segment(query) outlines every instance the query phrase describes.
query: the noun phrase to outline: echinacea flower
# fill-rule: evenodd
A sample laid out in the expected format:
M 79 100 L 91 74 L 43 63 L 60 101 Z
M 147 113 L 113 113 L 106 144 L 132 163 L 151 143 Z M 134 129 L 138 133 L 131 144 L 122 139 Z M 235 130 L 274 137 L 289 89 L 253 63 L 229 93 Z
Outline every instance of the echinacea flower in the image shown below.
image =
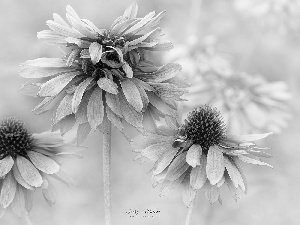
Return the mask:
M 67 18 L 71 26 L 58 15 L 54 14 L 54 19 L 46 22 L 51 30 L 39 32 L 38 37 L 44 41 L 58 45 L 66 45 L 68 53 L 65 58 L 41 58 L 24 62 L 20 75 L 24 77 L 38 79 L 34 82 L 30 81 L 23 86 L 23 91 L 28 94 L 45 98 L 34 110 L 40 114 L 53 108 L 54 112 L 53 123 L 62 130 L 67 131 L 73 127 L 76 122 L 79 124 L 78 131 L 79 142 L 83 141 L 89 132 L 96 129 L 101 124 L 105 115 L 119 130 L 123 129 L 122 120 L 126 121 L 138 129 L 143 127 L 143 116 L 151 119 L 166 115 L 175 116 L 174 101 L 181 100 L 181 96 L 187 91 L 183 89 L 186 85 L 176 75 L 181 69 L 180 65 L 172 63 L 161 66 L 154 65 L 148 56 L 150 51 L 162 51 L 172 49 L 172 43 L 160 40 L 163 31 L 157 26 L 165 12 L 161 12 L 156 16 L 154 11 L 142 18 L 137 18 L 137 5 L 133 4 L 125 10 L 124 15 L 117 19 L 109 29 L 99 29 L 92 23 L 85 19 L 81 19 L 71 7 L 67 6 Z
M 251 142 L 267 137 L 270 133 L 263 134 L 241 135 L 227 135 L 225 125 L 218 111 L 205 104 L 193 110 L 181 126 L 174 120 L 167 120 L 169 127 L 164 126 L 159 129 L 157 133 L 150 133 L 146 136 L 139 136 L 134 139 L 132 143 L 135 151 L 139 152 L 138 157 L 145 158 L 155 161 L 153 169 L 153 184 L 156 185 L 162 183 L 162 193 L 175 186 L 179 186 L 183 187 L 183 200 L 188 207 L 194 200 L 198 190 L 203 188 L 210 203 L 213 203 L 219 200 L 221 204 L 220 189 L 225 183 L 233 194 L 234 199 L 237 200 L 241 191 L 247 193 L 247 187 L 245 177 L 242 170 L 241 162 L 244 162 L 253 164 L 271 166 L 264 162 L 260 161 L 259 157 L 271 157 L 268 153 L 260 151 L 267 148 L 260 148 Z
M 218 108 L 221 112 L 227 125 L 227 130 L 231 133 L 237 134 L 242 133 L 272 132 L 279 133 L 286 125 L 291 116 L 287 101 L 291 98 L 291 94 L 286 83 L 282 81 L 267 82 L 262 76 L 256 75 L 251 75 L 244 73 L 236 73 L 227 77 L 214 75 L 202 76 L 202 81 L 190 88 L 190 92 L 187 96 L 191 101 L 187 102 L 185 106 L 196 107 L 200 104 L 209 104 Z
M 19 217 L 26 216 L 32 207 L 33 201 L 33 195 L 35 191 L 40 189 L 47 203 L 51 205 L 55 203 L 56 193 L 55 189 L 51 181 L 52 178 L 68 184 L 71 180 L 60 170 L 59 159 L 70 153 L 63 152 L 64 148 L 67 144 L 62 138 L 59 133 L 43 132 L 45 133 L 31 133 L 27 130 L 22 122 L 13 118 L 5 118 L 0 125 L 0 213 L 1 217 L 9 207 Z
M 298 21 L 299 17 L 300 7 L 300 2 L 296 0 L 237 0 L 233 3 L 235 3 L 235 8 L 246 16 L 250 16 L 257 19 L 263 23 L 263 24 L 274 28 L 278 28 L 282 31 L 284 31 L 288 28 L 293 29 L 298 29 L 299 27 Z

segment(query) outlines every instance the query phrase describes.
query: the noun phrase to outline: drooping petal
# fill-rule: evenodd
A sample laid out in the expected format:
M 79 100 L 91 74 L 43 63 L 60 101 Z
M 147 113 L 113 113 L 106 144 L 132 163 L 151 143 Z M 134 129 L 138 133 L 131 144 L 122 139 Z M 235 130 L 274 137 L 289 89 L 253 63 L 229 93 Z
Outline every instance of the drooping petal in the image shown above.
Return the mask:
M 186 153 L 184 153 L 179 155 L 173 160 L 173 161 L 169 167 L 168 170 L 166 178 L 168 180 L 173 181 L 177 179 L 184 173 L 185 173 L 189 166 L 189 164 L 187 164 L 185 160 L 186 156 Z
M 88 135 L 91 131 L 91 127 L 89 123 L 83 123 L 78 126 L 77 135 L 77 145 L 81 145 L 84 141 Z
M 183 201 L 187 207 L 190 207 L 195 199 L 197 192 L 197 190 L 193 189 L 193 188 L 190 184 L 189 179 L 186 178 L 188 177 L 186 177 L 183 182 Z
M 106 107 L 106 111 L 107 117 L 112 123 L 112 124 L 118 128 L 118 130 L 122 131 L 123 130 L 123 126 L 122 123 L 121 118 L 116 115 L 109 107 Z
M 20 173 L 23 179 L 30 185 L 34 187 L 39 187 L 42 185 L 43 181 L 43 180 L 40 174 L 33 164 L 25 158 L 21 156 L 18 156 L 16 160 L 17 165 Z
M 73 113 L 76 113 L 80 104 L 85 91 L 87 90 L 85 89 L 89 86 L 93 79 L 92 77 L 88 77 L 78 85 L 75 91 L 74 95 L 72 99 L 72 109 Z
M 123 17 L 127 19 L 132 19 L 136 18 L 137 13 L 138 9 L 138 7 L 137 3 L 132 3 L 131 5 L 126 8 L 124 12 Z
M 14 162 L 13 158 L 9 155 L 7 156 L 1 160 L 0 161 L 0 178 L 4 176 L 10 171 L 14 164 Z
M 149 100 L 149 102 L 156 108 L 164 114 L 174 117 L 176 117 L 176 111 L 170 108 L 171 107 L 167 105 L 165 101 L 164 101 L 155 94 L 151 92 L 149 92 L 147 93 Z
M 134 106 L 129 105 L 124 95 L 121 95 L 120 100 L 122 113 L 123 117 L 127 122 L 135 127 L 140 128 L 144 127 L 143 126 L 143 116 L 141 112 L 136 111 L 133 107 Z
M 62 67 L 40 67 L 26 66 L 26 67 L 22 69 L 19 73 L 19 75 L 25 78 L 42 78 L 47 77 L 60 75 L 65 74 L 72 72 L 76 71 L 75 70 L 74 68 Z M 64 60 L 63 63 L 66 63 Z
M 222 178 L 225 169 L 223 152 L 221 150 L 218 146 L 214 145 L 209 148 L 207 156 L 207 160 L 206 171 L 207 177 L 211 184 L 214 185 Z
M 244 184 L 243 179 L 237 167 L 226 157 L 224 157 L 225 165 L 227 171 L 229 176 L 232 181 L 233 184 L 235 188 L 238 188 L 238 186 L 244 187 Z M 244 190 L 245 192 L 245 189 L 243 188 Z
M 47 174 L 51 174 L 55 173 L 59 171 L 59 165 L 52 159 L 51 158 L 37 152 L 32 151 L 28 151 L 27 154 L 31 161 L 35 166 L 37 168 L 43 172 Z
M 270 133 L 258 134 L 242 135 L 227 135 L 226 139 L 229 141 L 239 144 L 240 143 L 247 143 L 259 140 L 264 138 L 270 135 L 271 134 L 273 133 L 271 131 Z
M 25 194 L 23 190 L 23 187 L 19 186 L 17 186 L 16 192 L 13 200 L 11 204 L 12 211 L 13 211 L 16 216 L 21 217 L 25 210 Z
M 273 166 L 268 164 L 268 163 L 263 162 L 259 160 L 254 159 L 246 156 L 240 155 L 237 157 L 242 161 L 247 163 L 259 165 L 263 165 L 273 168 Z
M 133 78 L 133 71 L 130 65 L 126 62 L 124 62 L 123 66 L 122 64 L 122 69 L 123 69 L 125 73 L 127 78 Z
M 56 190 L 52 184 L 50 183 L 48 183 L 48 185 L 47 189 L 43 189 L 42 192 L 45 199 L 47 203 L 51 206 L 56 203 L 55 202 L 57 197 L 57 195 Z
M 115 83 L 111 80 L 107 78 L 103 77 L 104 78 L 100 78 L 97 82 L 98 86 L 105 91 L 115 95 L 118 94 L 118 87 L 116 83 Z
M 121 82 L 122 89 L 127 101 L 131 105 L 140 113 L 143 107 L 143 103 L 138 89 L 134 83 L 129 79 L 126 79 L 122 81 Z
M 14 164 L 13 169 L 13 173 L 14 177 L 18 183 L 27 189 L 32 190 L 34 190 L 34 188 L 27 183 L 23 178 L 20 173 L 18 168 L 16 164 Z
M 158 160 L 156 166 L 153 170 L 153 174 L 159 174 L 167 168 L 170 164 L 174 158 L 178 150 L 171 148 L 161 156 Z
M 69 67 L 66 67 L 66 61 L 60 58 L 36 58 L 38 59 L 30 60 L 26 61 L 25 63 L 21 64 L 21 66 L 26 67 L 43 67 L 56 68 L 60 69 L 64 68 L 65 69 Z
M 207 179 L 206 170 L 206 156 L 203 154 L 201 157 L 200 161 L 200 165 L 198 165 L 191 170 L 190 177 L 190 185 L 195 189 L 200 189 L 205 183 Z
M 152 82 L 161 82 L 165 81 L 174 77 L 180 72 L 182 68 L 181 65 L 174 63 L 170 63 L 168 64 L 167 64 L 158 69 L 157 71 L 153 73 L 148 75 L 147 73 L 146 77 L 147 81 Z
M 155 12 L 151 12 L 148 14 L 137 23 L 125 32 L 124 35 L 127 35 L 131 33 L 138 32 L 139 29 L 141 28 L 150 21 L 151 21 L 151 20 L 155 14 Z
M 69 115 L 62 119 L 59 123 L 59 127 L 61 134 L 62 135 L 63 135 L 71 130 L 74 126 L 76 122 L 75 115 L 73 114 L 71 115 Z
M 168 145 L 170 144 L 166 142 L 162 143 L 159 143 L 151 145 L 142 150 L 141 153 L 144 157 L 146 157 L 151 160 L 155 161 L 159 159 L 164 154 L 172 150 L 172 146 Z
M 215 203 L 219 198 L 220 194 L 220 190 L 216 185 L 212 185 L 208 182 L 207 181 L 204 187 L 205 187 L 204 191 L 205 189 L 205 194 L 210 203 L 211 204 Z
M 120 100 L 118 95 L 111 94 L 109 93 L 105 93 L 106 101 L 107 104 L 112 111 L 120 117 L 122 118 L 123 117 L 121 105 Z
M 55 124 L 62 119 L 71 114 L 72 114 L 72 103 L 73 95 L 71 95 L 67 94 L 60 103 L 56 111 L 56 114 L 54 119 L 53 120 L 53 124 Z
M 102 90 L 98 87 L 97 86 L 91 95 L 87 107 L 87 112 L 88 122 L 90 123 L 92 130 L 96 130 L 97 126 L 101 124 L 103 120 L 104 114 L 104 108 L 102 98 Z
M 65 88 L 68 83 L 75 77 L 81 73 L 82 72 L 76 71 L 75 72 L 71 72 L 67 74 L 61 75 L 54 78 L 41 85 L 39 93 L 39 96 L 44 97 L 50 96 L 54 96 L 58 94 L 63 88 Z
M 200 145 L 194 144 L 189 148 L 189 149 L 186 156 L 186 161 L 190 166 L 195 167 L 198 165 L 200 165 L 200 160 L 202 153 L 202 149 Z
M 17 183 L 12 174 L 12 172 L 9 172 L 5 177 L 2 184 L 0 196 L 0 207 L 6 208 L 10 205 L 13 200 L 15 196 L 17 185 Z

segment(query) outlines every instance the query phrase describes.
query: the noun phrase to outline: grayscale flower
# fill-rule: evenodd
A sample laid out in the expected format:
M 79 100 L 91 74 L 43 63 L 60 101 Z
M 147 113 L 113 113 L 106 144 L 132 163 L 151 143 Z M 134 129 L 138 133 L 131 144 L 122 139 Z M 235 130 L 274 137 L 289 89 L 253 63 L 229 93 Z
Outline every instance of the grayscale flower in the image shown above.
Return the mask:
M 64 152 L 64 148 L 71 143 L 66 143 L 59 133 L 49 132 L 31 134 L 25 127 L 21 121 L 13 118 L 5 118 L 0 125 L 0 218 L 4 215 L 5 211 L 10 207 L 14 213 L 19 217 L 26 216 L 31 209 L 33 202 L 33 195 L 35 191 L 40 189 L 47 203 L 51 205 L 55 203 L 56 193 L 55 189 L 50 179 L 56 179 L 69 185 L 71 181 L 60 168 L 59 161 L 63 157 L 67 155 L 72 155 L 73 153 Z
M 221 203 L 220 188 L 226 183 L 235 200 L 238 200 L 242 192 L 246 193 L 247 189 L 246 180 L 242 170 L 241 162 L 244 162 L 253 164 L 271 166 L 264 162 L 260 161 L 259 157 L 272 157 L 267 153 L 260 151 L 268 148 L 259 148 L 253 142 L 266 137 L 271 133 L 262 134 L 242 135 L 226 135 L 226 129 L 219 112 L 206 104 L 192 111 L 180 127 L 177 120 L 167 120 L 168 127 L 164 126 L 159 128 L 158 133 L 150 133 L 146 136 L 138 136 L 131 142 L 135 150 L 139 153 L 137 158 L 148 159 L 156 162 L 152 170 L 153 185 L 162 184 L 162 194 L 177 186 L 183 187 L 183 200 L 188 207 L 194 200 L 198 190 L 203 188 L 210 203 L 218 201 Z
M 299 24 L 298 24 L 300 9 L 300 2 L 297 0 L 237 0 L 233 3 L 235 3 L 235 8 L 246 16 L 250 16 L 258 20 L 265 25 L 274 28 L 278 29 L 283 32 L 288 28 L 291 29 L 299 29 Z
M 124 15 L 117 19 L 109 29 L 98 29 L 94 24 L 87 20 L 81 19 L 71 7 L 67 5 L 67 18 L 71 26 L 58 15 L 54 14 L 54 19 L 46 22 L 51 30 L 39 32 L 38 37 L 46 42 L 58 45 L 66 45 L 68 52 L 65 58 L 41 58 L 25 62 L 20 73 L 21 77 L 37 79 L 33 81 L 31 80 L 23 86 L 23 92 L 30 95 L 44 97 L 43 101 L 33 110 L 40 114 L 51 109 L 55 111 L 52 124 L 61 129 L 63 133 L 71 129 L 75 123 L 79 124 L 78 129 L 78 143 L 82 142 L 91 130 L 95 130 L 102 122 L 105 115 L 119 130 L 123 129 L 122 121 L 126 121 L 140 130 L 143 126 L 143 120 L 153 120 L 165 115 L 175 116 L 174 102 L 180 100 L 185 91 L 186 84 L 177 75 L 181 68 L 178 64 L 170 63 L 163 66 L 155 66 L 148 54 L 152 51 L 163 51 L 171 49 L 172 45 L 169 41 L 161 41 L 162 30 L 157 26 L 165 12 L 161 12 L 156 16 L 154 11 L 142 18 L 137 18 L 137 5 L 133 4 L 125 10 Z
M 254 76 L 244 73 L 236 73 L 229 76 L 221 76 L 217 74 L 210 74 L 202 76 L 202 80 L 196 83 L 190 88 L 190 93 L 186 96 L 191 100 L 185 104 L 191 108 L 196 107 L 201 104 L 209 104 L 218 108 L 221 112 L 227 125 L 227 130 L 231 133 L 239 134 L 240 133 L 247 133 L 270 132 L 279 133 L 283 128 L 287 126 L 288 121 L 291 117 L 288 101 L 291 97 L 291 94 L 287 85 L 285 82 L 281 81 L 268 82 L 263 77 L 258 75 Z

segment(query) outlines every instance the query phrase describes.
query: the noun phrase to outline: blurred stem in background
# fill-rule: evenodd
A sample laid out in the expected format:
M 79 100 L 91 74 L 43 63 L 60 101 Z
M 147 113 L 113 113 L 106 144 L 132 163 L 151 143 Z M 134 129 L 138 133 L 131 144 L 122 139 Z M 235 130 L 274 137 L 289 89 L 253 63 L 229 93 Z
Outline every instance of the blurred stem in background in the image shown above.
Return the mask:
M 111 154 L 111 123 L 105 115 L 103 123 L 103 174 L 104 194 L 104 200 L 105 220 L 105 225 L 111 225 L 111 195 L 110 188 L 111 190 L 110 178 L 110 174 Z
M 195 36 L 197 37 L 198 29 L 198 23 L 201 11 L 201 7 L 203 2 L 203 0 L 191 0 L 190 6 L 190 10 L 188 24 L 186 31 L 186 34 L 188 38 Z M 189 225 L 190 223 L 191 218 L 193 210 L 194 205 L 195 203 L 195 199 L 192 204 L 189 206 L 187 214 L 186 219 L 185 225 Z

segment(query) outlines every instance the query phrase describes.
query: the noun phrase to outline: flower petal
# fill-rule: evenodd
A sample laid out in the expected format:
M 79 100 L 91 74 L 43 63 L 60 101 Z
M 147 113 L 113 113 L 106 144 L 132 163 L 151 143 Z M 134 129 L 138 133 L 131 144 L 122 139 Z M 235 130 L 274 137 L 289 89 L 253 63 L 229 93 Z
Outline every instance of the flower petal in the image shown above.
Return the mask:
M 45 199 L 47 203 L 51 206 L 56 203 L 57 194 L 55 189 L 53 185 L 49 182 L 48 185 L 47 189 L 43 189 L 42 192 Z
M 101 124 L 103 120 L 104 114 L 104 108 L 102 100 L 102 90 L 98 87 L 97 86 L 91 95 L 87 107 L 87 112 L 88 122 L 90 123 L 92 130 L 96 130 L 97 126 Z
M 26 62 L 20 65 L 23 67 L 47 67 L 58 68 L 58 69 L 65 68 L 63 69 L 69 68 L 66 65 L 66 61 L 60 58 L 36 58 L 38 59 L 30 60 L 26 61 Z
M 205 194 L 210 203 L 211 204 L 212 204 L 218 200 L 220 195 L 220 190 L 217 186 L 213 185 L 212 185 L 208 182 L 206 182 L 205 187 Z
M 91 60 L 94 65 L 100 61 L 103 51 L 102 53 L 102 45 L 98 44 L 100 43 L 94 42 L 89 46 L 89 51 L 91 58 Z
M 9 156 L 7 156 L 1 160 L 0 161 L 0 178 L 4 176 L 10 171 L 14 164 L 14 161 L 12 157 L 8 155 Z
M 143 103 L 138 89 L 134 83 L 129 79 L 126 79 L 122 81 L 121 82 L 122 89 L 127 101 L 131 105 L 139 112 L 141 112 L 143 107 Z
M 122 112 L 123 118 L 130 124 L 137 128 L 142 128 L 143 126 L 143 122 L 142 124 L 143 118 L 143 117 L 142 113 L 137 111 L 130 105 L 128 103 L 124 95 L 121 95 L 120 100 L 120 104 Z
M 51 174 L 55 173 L 59 171 L 59 165 L 52 159 L 51 158 L 37 152 L 32 151 L 28 151 L 27 154 L 30 159 L 35 166 L 37 168 L 43 172 L 47 174 Z
M 165 170 L 165 168 L 167 168 L 174 158 L 178 150 L 171 148 L 161 156 L 158 160 L 156 166 L 153 170 L 153 174 L 159 174 Z
M 72 72 L 76 71 L 75 70 L 74 68 L 60 67 L 59 68 L 55 67 L 38 67 L 26 66 L 26 67 L 22 69 L 19 73 L 20 76 L 26 78 L 42 78 L 47 77 L 60 75 Z M 62 62 L 66 63 L 65 61 Z
M 245 187 L 244 184 L 243 179 L 237 167 L 226 157 L 224 157 L 225 165 L 227 171 L 229 176 L 232 181 L 233 184 L 235 188 L 238 188 L 239 185 Z M 242 191 L 245 191 L 245 189 L 243 188 L 244 190 Z
M 186 156 L 186 161 L 190 166 L 195 167 L 198 165 L 200 165 L 200 160 L 202 153 L 202 149 L 200 145 L 194 144 L 189 148 L 189 149 Z
M 86 90 L 86 89 L 90 84 L 92 82 L 93 78 L 89 77 L 87 78 L 79 84 L 75 91 L 72 101 L 72 109 L 73 113 L 76 113 L 81 102 L 83 95 Z
M 151 145 L 142 150 L 141 153 L 144 157 L 146 157 L 151 160 L 155 161 L 159 159 L 163 155 L 171 150 L 172 150 L 172 146 L 168 143 L 166 142 L 162 142 L 164 143 L 159 143 Z
M 206 156 L 203 154 L 200 159 L 200 165 L 198 165 L 191 170 L 190 179 L 190 184 L 194 189 L 198 189 L 202 188 L 202 187 L 205 183 L 207 179 L 206 170 Z
M 128 35 L 128 34 L 136 32 L 146 24 L 151 21 L 151 20 L 155 14 L 155 12 L 151 12 L 148 14 L 137 23 L 125 32 L 124 35 Z
M 19 171 L 23 179 L 30 185 L 34 187 L 39 187 L 42 185 L 43 181 L 43 180 L 40 174 L 33 164 L 25 158 L 21 156 L 18 156 L 16 160 Z
M 73 95 L 71 95 L 67 94 L 60 103 L 56 111 L 56 114 L 54 119 L 53 120 L 53 124 L 55 124 L 62 119 L 71 114 L 72 114 L 72 103 Z
M 15 212 L 13 213 L 19 217 L 21 217 L 23 213 L 26 209 L 25 208 L 25 194 L 23 190 L 23 187 L 19 186 L 18 186 L 16 190 L 15 196 L 11 204 L 12 211 Z
M 76 72 L 70 72 L 70 73 L 58 76 L 42 84 L 39 92 L 39 96 L 44 97 L 50 96 L 54 96 L 58 94 L 73 78 L 82 73 L 78 71 L 74 71 Z
M 116 83 L 115 83 L 111 80 L 107 78 L 103 77 L 104 78 L 100 78 L 97 82 L 98 86 L 105 91 L 115 95 L 118 94 L 118 87 Z
M 167 105 L 165 101 L 155 94 L 151 92 L 149 92 L 147 93 L 149 100 L 149 102 L 156 108 L 164 114 L 169 116 L 176 117 L 176 111 L 172 109 L 171 109 L 169 105 Z
M 185 173 L 189 166 L 189 164 L 187 164 L 185 160 L 186 156 L 186 153 L 184 153 L 179 155 L 178 155 L 169 166 L 166 178 L 168 180 L 173 181 L 177 179 L 183 174 Z
M 268 163 L 263 162 L 259 160 L 254 159 L 246 156 L 240 155 L 237 157 L 242 161 L 247 163 L 259 165 L 263 165 L 267 166 L 271 168 L 273 168 L 273 166 L 268 164 Z
M 9 172 L 5 177 L 2 184 L 0 196 L 0 207 L 6 208 L 10 205 L 13 200 L 15 196 L 17 185 L 17 183 L 12 174 L 12 172 Z
M 77 135 L 77 145 L 81 145 L 87 137 L 91 130 L 91 127 L 89 123 L 83 123 L 78 126 Z
M 182 69 L 181 65 L 179 64 L 173 63 L 169 63 L 161 67 L 155 72 L 148 75 L 147 73 L 147 80 L 150 82 L 162 82 L 172 78 L 176 76 Z
M 122 69 L 123 69 L 128 79 L 129 78 L 133 78 L 133 71 L 130 65 L 126 62 L 124 62 L 123 66 L 122 64 Z
M 112 111 L 120 117 L 122 118 L 123 117 L 119 95 L 114 95 L 109 93 L 105 93 L 106 102 L 108 106 L 109 106 Z
M 126 8 L 124 12 L 123 17 L 127 19 L 132 19 L 136 18 L 137 13 L 138 9 L 138 7 L 137 3 L 132 3 L 131 5 Z
M 271 131 L 270 133 L 258 134 L 242 135 L 227 135 L 226 139 L 229 141 L 239 144 L 240 143 L 246 143 L 256 141 L 264 138 L 270 135 L 271 134 L 273 133 Z
M 34 190 L 34 188 L 29 185 L 23 178 L 20 173 L 18 168 L 16 164 L 14 164 L 13 169 L 13 173 L 14 177 L 18 183 L 27 189 L 32 190 Z
M 223 152 L 219 148 L 218 146 L 211 146 L 208 151 L 207 157 L 207 161 L 206 170 L 207 177 L 211 184 L 214 185 L 223 177 L 224 171 L 225 169 Z
M 184 185 L 183 192 L 183 201 L 187 207 L 190 207 L 194 201 L 197 193 L 197 190 L 193 189 L 193 188 L 190 184 L 189 179 L 185 178 L 185 180 L 183 182 L 183 187 Z
M 122 123 L 121 118 L 116 115 L 109 107 L 106 107 L 106 111 L 107 117 L 112 123 L 112 124 L 118 128 L 118 130 L 122 131 L 123 130 L 123 126 Z

